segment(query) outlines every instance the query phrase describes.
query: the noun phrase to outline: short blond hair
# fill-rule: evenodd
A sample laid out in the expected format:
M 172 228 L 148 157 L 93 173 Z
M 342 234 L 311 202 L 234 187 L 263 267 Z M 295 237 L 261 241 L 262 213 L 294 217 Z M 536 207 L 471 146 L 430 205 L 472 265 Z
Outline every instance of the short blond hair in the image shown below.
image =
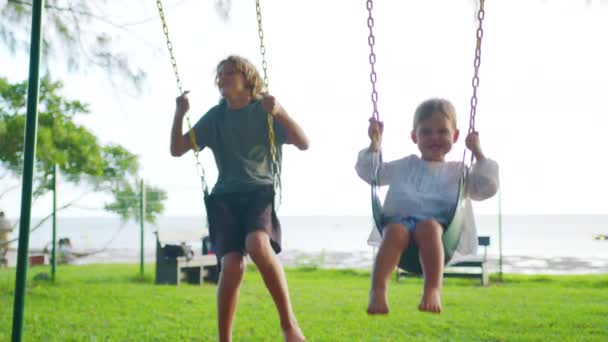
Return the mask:
M 235 55 L 231 55 L 226 58 L 218 63 L 216 70 L 215 84 L 219 89 L 220 83 L 220 74 L 221 70 L 226 63 L 232 63 L 237 70 L 243 74 L 246 80 L 246 86 L 249 90 L 252 97 L 255 98 L 262 92 L 264 86 L 260 74 L 255 66 L 247 59 L 243 57 Z
M 433 98 L 425 101 L 420 104 L 417 108 L 414 115 L 413 124 L 413 129 L 415 130 L 421 122 L 430 118 L 433 114 L 438 113 L 444 115 L 451 124 L 455 130 L 457 127 L 457 119 L 456 112 L 455 108 L 451 102 L 445 99 L 439 98 Z

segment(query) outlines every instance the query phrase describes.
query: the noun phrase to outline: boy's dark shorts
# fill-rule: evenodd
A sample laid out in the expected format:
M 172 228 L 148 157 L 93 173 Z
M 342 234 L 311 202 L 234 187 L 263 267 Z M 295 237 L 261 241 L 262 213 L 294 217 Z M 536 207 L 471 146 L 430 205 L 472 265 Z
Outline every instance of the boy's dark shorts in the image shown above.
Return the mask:
M 272 186 L 265 186 L 252 191 L 222 194 L 211 194 L 206 201 L 209 225 L 209 233 L 215 252 L 220 259 L 226 254 L 232 252 L 236 252 L 246 255 L 245 241 L 248 234 L 259 230 L 264 231 L 269 235 L 272 248 L 278 254 L 281 250 L 281 227 L 274 208 L 274 190 Z

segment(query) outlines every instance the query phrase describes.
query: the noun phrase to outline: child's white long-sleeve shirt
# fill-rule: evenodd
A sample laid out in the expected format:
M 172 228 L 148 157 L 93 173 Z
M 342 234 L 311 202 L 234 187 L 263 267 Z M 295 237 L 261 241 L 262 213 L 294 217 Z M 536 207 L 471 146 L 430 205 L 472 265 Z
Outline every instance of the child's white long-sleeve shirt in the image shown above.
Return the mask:
M 400 159 L 383 163 L 380 170 L 379 181 L 381 186 L 388 185 L 388 189 L 384 203 L 383 216 L 414 217 L 425 219 L 434 219 L 443 224 L 449 224 L 452 214 L 457 202 L 459 182 L 462 174 L 463 162 L 427 162 L 414 154 Z M 468 173 L 465 191 L 465 200 L 483 200 L 492 196 L 497 192 L 499 184 L 498 165 L 495 161 L 487 158 L 473 164 Z M 463 230 L 457 251 L 461 255 L 475 254 L 477 247 L 477 236 L 471 204 L 467 203 Z M 367 148 L 359 152 L 355 168 L 359 176 L 367 183 L 371 183 L 374 153 Z

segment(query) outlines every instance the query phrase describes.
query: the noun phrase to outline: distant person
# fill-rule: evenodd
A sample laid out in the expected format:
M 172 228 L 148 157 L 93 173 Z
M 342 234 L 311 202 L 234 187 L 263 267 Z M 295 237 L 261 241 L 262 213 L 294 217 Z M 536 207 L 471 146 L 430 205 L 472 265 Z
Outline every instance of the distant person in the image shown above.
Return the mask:
M 58 247 L 57 254 L 59 264 L 72 264 L 75 260 L 75 256 L 73 251 L 73 247 L 69 238 L 61 238 L 58 243 Z
M 12 232 L 14 228 L 7 218 L 5 217 L 5 213 L 2 211 L 0 211 L 0 266 L 8 266 L 8 261 L 6 256 L 8 252 L 10 243 L 8 236 Z

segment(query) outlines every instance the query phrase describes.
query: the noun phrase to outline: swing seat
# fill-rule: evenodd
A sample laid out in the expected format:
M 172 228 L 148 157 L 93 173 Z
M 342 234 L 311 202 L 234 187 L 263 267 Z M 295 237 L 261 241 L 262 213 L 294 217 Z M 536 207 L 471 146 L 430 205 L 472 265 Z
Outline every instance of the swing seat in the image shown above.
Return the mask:
M 444 271 L 444 278 L 452 277 L 463 278 L 473 278 L 480 279 L 480 286 L 487 286 L 489 283 L 489 263 L 487 253 L 487 249 L 490 244 L 490 236 L 478 236 L 478 246 L 483 247 L 484 253 L 479 257 L 465 260 L 454 263 L 450 263 Z M 405 271 L 400 268 L 397 268 L 396 273 L 396 280 L 398 283 L 401 277 L 412 277 L 417 275 Z M 473 269 L 473 272 L 469 271 L 465 272 L 460 269 Z
M 444 264 L 447 264 L 453 256 L 457 248 L 464 224 L 465 211 L 466 203 L 464 199 L 465 190 L 466 174 L 463 174 L 460 180 L 457 202 L 451 222 L 445 230 L 442 236 L 442 240 L 444 251 Z M 420 263 L 418 247 L 413 242 L 408 247 L 403 253 L 399 260 L 398 267 L 411 273 L 418 274 L 422 274 L 422 267 Z M 374 168 L 371 184 L 372 200 L 372 211 L 375 224 L 378 229 L 384 226 L 384 219 L 382 213 L 382 204 L 379 198 L 378 192 L 379 176 L 379 168 Z

